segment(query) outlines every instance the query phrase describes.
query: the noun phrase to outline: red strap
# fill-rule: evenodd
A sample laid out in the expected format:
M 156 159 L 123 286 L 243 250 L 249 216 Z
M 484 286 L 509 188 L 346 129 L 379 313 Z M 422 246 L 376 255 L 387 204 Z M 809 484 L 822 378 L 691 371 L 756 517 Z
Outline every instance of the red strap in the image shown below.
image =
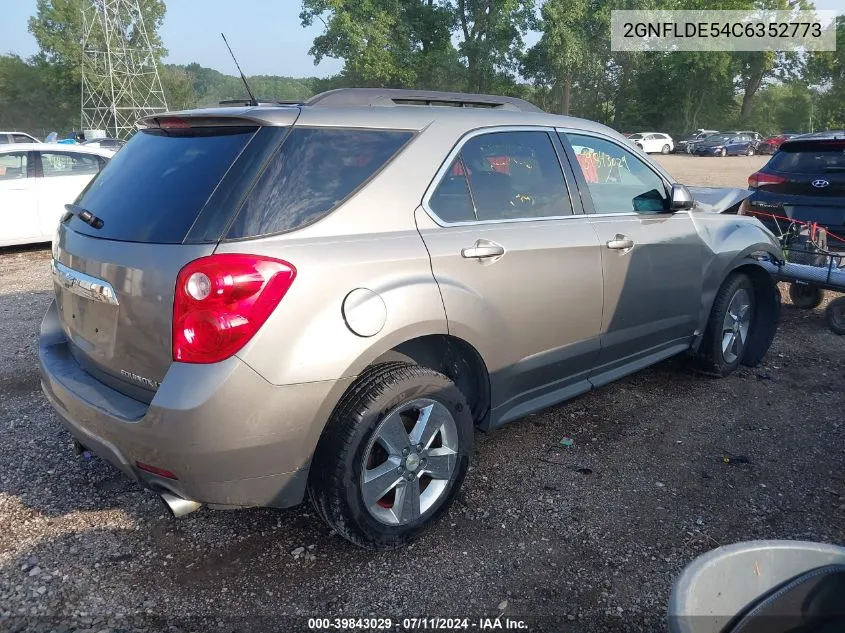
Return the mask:
M 806 222 L 793 219 L 786 216 L 781 216 L 776 214 L 746 209 L 746 214 L 773 217 L 771 218 L 779 219 L 804 226 L 811 226 L 811 238 L 815 238 L 815 232 L 818 227 L 817 223 Z M 839 236 L 829 231 L 828 230 L 827 236 L 845 243 L 845 238 Z

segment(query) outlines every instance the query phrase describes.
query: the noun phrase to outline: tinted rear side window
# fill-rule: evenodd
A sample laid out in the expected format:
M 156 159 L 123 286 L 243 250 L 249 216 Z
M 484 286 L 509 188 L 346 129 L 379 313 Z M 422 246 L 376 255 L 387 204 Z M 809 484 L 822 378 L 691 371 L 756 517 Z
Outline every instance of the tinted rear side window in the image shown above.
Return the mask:
M 774 154 L 768 163 L 768 167 L 781 172 L 815 174 L 845 171 L 845 143 L 813 148 L 799 149 L 798 151 L 782 150 Z
M 317 128 L 294 128 L 249 195 L 231 227 L 227 237 L 231 239 L 260 236 L 292 230 L 316 221 L 329 214 L 387 163 L 413 136 L 412 132 L 405 131 Z
M 168 135 L 158 131 L 145 130 L 138 133 L 113 157 L 77 200 L 77 204 L 103 220 L 103 227 L 96 229 L 77 219 L 72 220 L 74 230 L 95 237 L 125 241 L 153 243 L 181 243 L 223 176 L 255 133 L 256 127 L 235 127 L 193 131 L 189 134 Z

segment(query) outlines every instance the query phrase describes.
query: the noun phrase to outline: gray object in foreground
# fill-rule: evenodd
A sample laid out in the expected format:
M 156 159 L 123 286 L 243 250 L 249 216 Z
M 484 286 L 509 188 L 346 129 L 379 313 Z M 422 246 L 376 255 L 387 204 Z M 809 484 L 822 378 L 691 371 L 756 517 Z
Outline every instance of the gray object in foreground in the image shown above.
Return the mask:
M 769 591 L 804 572 L 831 564 L 845 564 L 845 548 L 822 543 L 780 540 L 761 540 L 738 543 L 718 548 L 699 557 L 686 567 L 674 585 L 670 598 L 668 617 L 670 633 L 720 633 L 734 617 Z
M 617 132 L 594 122 L 543 113 L 516 99 L 446 93 L 367 90 L 329 93 L 300 106 L 229 107 L 152 116 L 78 199 L 62 222 L 53 245 L 56 297 L 41 325 L 40 356 L 43 390 L 76 440 L 159 494 L 180 514 L 196 507 L 293 506 L 309 495 L 320 515 L 345 537 L 362 546 L 391 547 L 406 542 L 447 509 L 467 473 L 475 424 L 486 431 L 613 381 L 673 355 L 690 352 L 707 373 L 722 376 L 761 361 L 774 336 L 779 308 L 777 289 L 760 260 L 783 258 L 778 242 L 756 219 L 725 214 L 719 204 L 737 197 L 709 190 L 708 204 L 695 204 L 692 194 Z

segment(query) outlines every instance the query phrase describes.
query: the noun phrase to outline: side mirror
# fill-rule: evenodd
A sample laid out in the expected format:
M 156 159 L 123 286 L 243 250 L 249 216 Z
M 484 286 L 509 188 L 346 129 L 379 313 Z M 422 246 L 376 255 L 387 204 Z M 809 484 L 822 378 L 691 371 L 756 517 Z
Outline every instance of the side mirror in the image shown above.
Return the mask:
M 676 183 L 672 185 L 671 191 L 670 210 L 675 211 L 693 209 L 695 202 L 689 190 L 684 185 Z

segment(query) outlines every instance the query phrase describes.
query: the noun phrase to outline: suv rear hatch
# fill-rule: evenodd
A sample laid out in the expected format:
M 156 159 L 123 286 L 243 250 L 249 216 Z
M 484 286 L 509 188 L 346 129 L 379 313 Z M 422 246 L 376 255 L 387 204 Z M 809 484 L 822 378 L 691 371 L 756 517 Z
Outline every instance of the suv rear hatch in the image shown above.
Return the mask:
M 72 354 L 86 371 L 120 392 L 149 404 L 172 361 L 172 315 L 176 281 L 179 271 L 190 261 L 211 254 L 231 221 L 247 191 L 299 115 L 299 108 L 280 108 L 274 115 L 275 125 L 264 125 L 246 109 L 239 114 L 172 116 L 148 119 L 146 128 L 138 132 L 79 196 L 59 225 L 53 248 L 53 274 L 59 315 Z
M 749 179 L 749 184 L 756 190 L 751 202 L 763 211 L 805 222 L 816 222 L 838 236 L 845 238 L 845 139 L 805 139 L 785 142 L 762 170 Z M 833 240 L 830 246 L 845 249 L 845 243 Z

